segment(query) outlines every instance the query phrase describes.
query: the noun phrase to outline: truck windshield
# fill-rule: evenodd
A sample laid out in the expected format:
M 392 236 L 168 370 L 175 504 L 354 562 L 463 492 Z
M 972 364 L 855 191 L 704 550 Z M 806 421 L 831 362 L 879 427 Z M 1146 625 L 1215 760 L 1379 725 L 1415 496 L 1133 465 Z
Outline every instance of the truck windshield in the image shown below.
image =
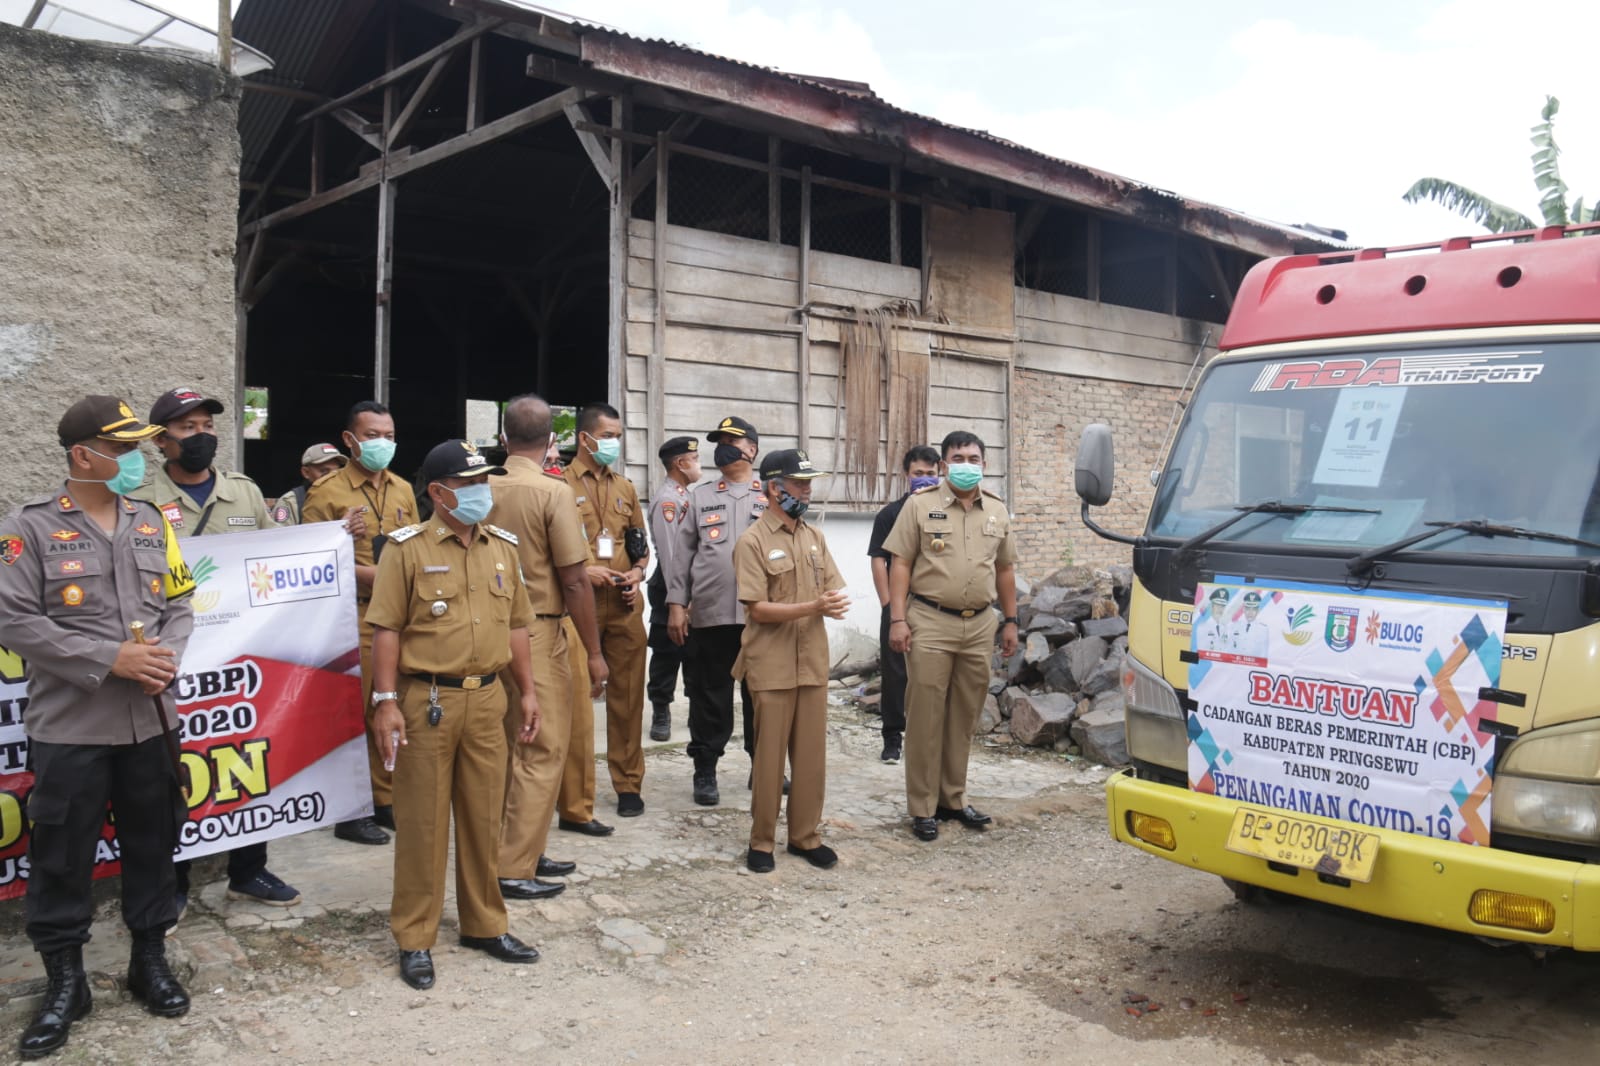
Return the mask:
M 1191 403 L 1156 493 L 1149 534 L 1186 541 L 1263 500 L 1352 510 L 1309 510 L 1289 518 L 1253 513 L 1211 537 L 1211 541 L 1280 545 L 1345 556 L 1427 531 L 1430 523 L 1484 520 L 1592 541 L 1600 540 L 1600 341 L 1562 340 L 1517 345 L 1480 345 L 1343 352 L 1220 363 L 1210 369 Z M 1598 554 L 1589 547 L 1546 540 L 1475 536 L 1465 530 L 1450 530 L 1405 549 L 1410 552 L 1570 557 Z

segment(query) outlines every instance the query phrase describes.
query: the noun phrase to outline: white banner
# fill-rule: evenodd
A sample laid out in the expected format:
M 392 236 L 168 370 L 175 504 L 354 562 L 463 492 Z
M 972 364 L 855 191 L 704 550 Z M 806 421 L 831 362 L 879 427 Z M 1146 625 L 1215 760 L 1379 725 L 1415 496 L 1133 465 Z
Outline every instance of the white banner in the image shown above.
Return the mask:
M 1481 687 L 1498 687 L 1506 616 L 1505 602 L 1407 595 L 1292 583 L 1262 585 L 1223 578 L 1197 587 L 1189 693 L 1198 706 L 1188 716 L 1190 786 L 1195 790 L 1256 805 L 1487 846 L 1495 741 L 1480 723 L 1494 718 L 1496 703 L 1479 698 Z
M 191 780 L 190 817 L 181 834 L 180 859 L 194 858 L 372 813 L 361 698 L 352 542 L 338 522 L 193 538 L 180 543 L 194 577 L 195 630 L 184 655 L 176 688 L 185 764 Z M 26 663 L 0 648 L 0 898 L 22 894 L 27 874 L 25 809 L 33 775 L 25 771 Z M 97 859 L 96 876 L 117 873 L 117 843 L 108 825 Z

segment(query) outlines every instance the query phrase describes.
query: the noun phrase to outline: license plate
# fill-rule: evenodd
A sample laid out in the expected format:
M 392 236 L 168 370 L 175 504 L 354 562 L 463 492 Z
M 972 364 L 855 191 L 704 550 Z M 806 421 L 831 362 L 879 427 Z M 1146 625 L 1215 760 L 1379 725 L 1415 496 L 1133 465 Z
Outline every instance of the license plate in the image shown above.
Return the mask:
M 1289 815 L 1281 812 L 1246 807 L 1236 811 L 1226 843 L 1227 850 L 1354 881 L 1370 882 L 1379 848 L 1379 835 L 1308 818 Z

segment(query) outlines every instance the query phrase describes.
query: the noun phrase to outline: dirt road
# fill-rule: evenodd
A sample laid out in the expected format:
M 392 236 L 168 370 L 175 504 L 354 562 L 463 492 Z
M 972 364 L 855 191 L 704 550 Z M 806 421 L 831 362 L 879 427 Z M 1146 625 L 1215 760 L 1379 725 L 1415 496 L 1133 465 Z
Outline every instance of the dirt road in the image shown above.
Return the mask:
M 513 904 L 513 930 L 545 952 L 536 966 L 506 966 L 455 946 L 451 907 L 436 951 L 437 987 L 419 994 L 400 983 L 382 908 L 346 901 L 358 880 L 369 894 L 387 895 L 386 859 L 316 834 L 274 846 L 274 865 L 321 902 L 293 928 L 263 925 L 212 890 L 180 930 L 179 942 L 215 925 L 237 939 L 243 961 L 195 992 L 194 1011 L 176 1024 L 147 1017 L 118 992 L 101 990 L 95 1015 L 79 1024 L 61 1061 L 419 1062 L 748 1063 L 1587 1063 L 1595 1060 L 1592 1024 L 1600 964 L 1569 954 L 1536 966 L 1525 954 L 1297 903 L 1238 904 L 1219 881 L 1147 857 L 1106 838 L 1100 768 L 1010 749 L 974 750 L 974 794 L 998 822 L 983 834 L 948 826 L 935 844 L 915 842 L 900 822 L 899 768 L 878 763 L 872 721 L 845 707 L 834 710 L 829 837 L 843 861 L 825 873 L 781 853 L 774 875 L 748 875 L 739 862 L 748 828 L 743 756 L 728 759 L 723 807 L 708 812 L 687 802 L 688 764 L 676 749 L 651 754 L 645 795 L 652 810 L 602 842 L 553 833 L 552 854 L 578 860 L 588 876 L 548 904 Z

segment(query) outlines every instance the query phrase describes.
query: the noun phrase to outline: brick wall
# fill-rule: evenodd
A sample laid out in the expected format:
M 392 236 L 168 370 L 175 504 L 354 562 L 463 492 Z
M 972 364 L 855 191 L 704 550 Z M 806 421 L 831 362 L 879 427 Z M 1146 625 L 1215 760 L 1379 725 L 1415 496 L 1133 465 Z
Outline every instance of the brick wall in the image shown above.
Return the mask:
M 1084 426 L 1100 421 L 1113 427 L 1117 462 L 1114 494 L 1109 505 L 1092 511 L 1098 524 L 1120 533 L 1137 534 L 1143 529 L 1154 493 L 1149 474 L 1159 461 L 1165 433 L 1173 415 L 1178 389 L 1069 376 L 1019 368 L 1015 373 L 1012 396 L 1017 498 L 1012 501 L 1019 551 L 1019 571 L 1030 581 L 1041 579 L 1070 561 L 1095 566 L 1130 562 L 1130 546 L 1100 539 L 1081 524 L 1081 503 L 1073 488 L 1076 450 Z

